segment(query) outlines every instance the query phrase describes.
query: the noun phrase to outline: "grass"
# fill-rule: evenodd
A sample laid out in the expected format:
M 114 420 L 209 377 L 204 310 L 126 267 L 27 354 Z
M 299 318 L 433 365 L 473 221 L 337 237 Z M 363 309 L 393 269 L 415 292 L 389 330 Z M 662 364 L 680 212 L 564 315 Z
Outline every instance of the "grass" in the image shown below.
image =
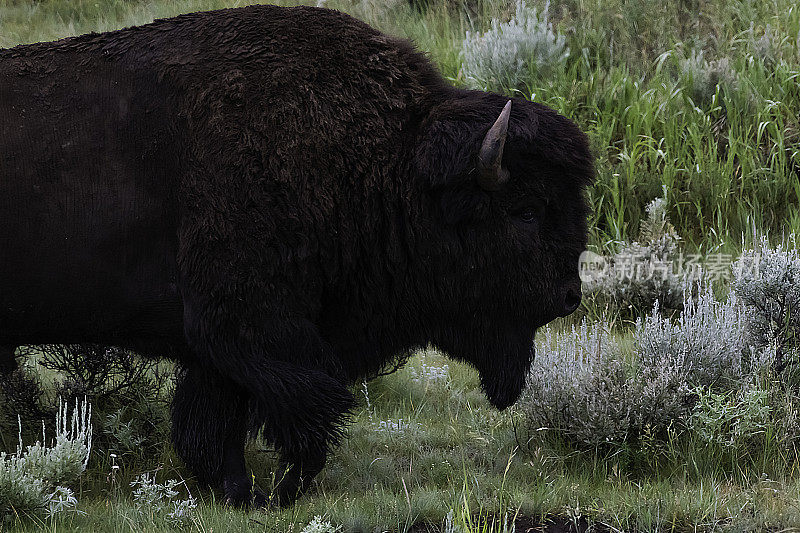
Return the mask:
M 577 121 L 589 135 L 598 160 L 598 180 L 591 190 L 591 244 L 600 249 L 637 235 L 644 206 L 666 187 L 671 219 L 688 249 L 737 251 L 765 234 L 777 242 L 800 230 L 800 83 L 800 9 L 790 0 L 552 0 L 548 7 L 555 29 L 566 35 L 571 54 L 563 68 L 542 77 L 533 66 L 521 85 L 506 90 L 547 104 Z M 437 354 L 423 352 L 398 373 L 369 382 L 348 437 L 333 455 L 309 494 L 288 510 L 245 513 L 224 507 L 187 479 L 188 488 L 201 504 L 187 529 L 194 531 L 300 531 L 318 514 L 346 531 L 404 531 L 429 525 L 440 530 L 448 515 L 466 531 L 499 531 L 503 515 L 539 519 L 557 515 L 578 523 L 580 516 L 618 530 L 712 531 L 792 530 L 800 524 L 798 459 L 765 442 L 761 449 L 719 450 L 685 436 L 651 449 L 610 453 L 578 451 L 548 432 L 529 442 L 519 436 L 515 411 L 499 413 L 491 408 L 479 390 L 474 372 Z M 142 437 L 156 439 L 146 453 L 134 449 L 97 448 L 77 490 L 80 511 L 49 520 L 19 517 L 0 523 L 0 531 L 158 531 L 174 529 L 158 517 L 140 517 L 133 508 L 130 484 L 141 472 L 157 470 L 160 480 L 187 475 L 164 439 L 168 432 L 163 422 L 159 430 Z M 253 3 L 223 0 L 0 0 L 0 48 L 138 24 L 180 13 Z M 455 85 L 464 85 L 459 52 L 466 31 L 487 30 L 492 16 L 507 20 L 514 6 L 499 0 L 433 0 L 428 8 L 418 12 L 399 0 L 332 0 L 325 5 L 345 10 L 388 32 L 414 39 Z M 693 50 L 703 50 L 706 62 L 725 60 L 734 74 L 732 84 L 703 83 L 700 73 L 684 69 Z M 254 442 L 247 454 L 260 482 L 269 484 L 276 462 L 273 453 Z M 449 364 L 447 382 L 413 380 L 423 364 L 440 366 Z M 165 394 L 150 407 L 166 416 Z M 407 424 L 401 432 L 385 429 L 401 419 Z M 16 434 L 5 434 L 2 442 L 16 442 Z
M 553 437 L 526 443 L 515 429 L 518 412 L 496 412 L 482 396 L 474 371 L 432 352 L 420 353 L 401 372 L 369 382 L 363 399 L 347 438 L 335 452 L 309 494 L 288 510 L 245 513 L 222 506 L 211 494 L 187 482 L 191 493 L 201 501 L 198 511 L 184 529 L 194 531 L 299 531 L 317 515 L 349 531 L 404 531 L 429 525 L 439 529 L 452 509 L 455 523 L 468 527 L 467 531 L 481 531 L 481 516 L 498 531 L 504 514 L 510 517 L 579 517 L 620 530 L 652 531 L 658 529 L 685 531 L 698 527 L 706 530 L 725 525 L 749 530 L 758 526 L 785 527 L 800 524 L 800 507 L 796 498 L 800 485 L 795 470 L 797 462 L 778 455 L 765 461 L 741 462 L 749 471 L 734 471 L 735 462 L 720 461 L 720 454 L 702 453 L 704 444 L 688 439 L 639 454 L 607 454 L 574 450 Z M 158 477 L 180 479 L 184 473 L 166 442 L 161 442 L 160 453 L 150 457 L 122 457 L 113 461 L 122 468 L 111 476 L 111 449 L 95 449 L 91 467 L 77 488 L 80 513 L 67 513 L 50 521 L 21 517 L 0 526 L 3 531 L 14 532 L 40 528 L 46 531 L 164 531 L 172 529 L 162 517 L 139 517 L 131 500 L 129 483 L 142 472 L 158 468 Z M 255 443 L 249 450 L 249 459 L 259 481 L 268 483 L 275 463 L 272 453 Z M 422 365 L 449 367 L 447 381 L 414 380 Z M 386 430 L 380 422 L 402 420 L 408 425 L 401 431 Z M 639 456 L 656 453 L 658 464 L 645 469 Z

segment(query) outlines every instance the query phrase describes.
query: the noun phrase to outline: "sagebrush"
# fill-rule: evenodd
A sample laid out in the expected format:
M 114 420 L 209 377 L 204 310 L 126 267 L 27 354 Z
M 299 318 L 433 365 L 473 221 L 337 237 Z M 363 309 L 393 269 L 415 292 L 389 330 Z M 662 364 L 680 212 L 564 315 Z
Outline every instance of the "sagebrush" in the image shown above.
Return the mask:
M 43 423 L 41 441 L 23 447 L 20 425 L 20 441 L 16 454 L 0 453 L 0 517 L 9 514 L 43 514 L 49 516 L 75 508 L 77 501 L 69 485 L 75 482 L 87 467 L 92 445 L 91 407 L 89 403 L 76 401 L 70 413 L 66 403 L 61 404 L 57 412 L 55 422 L 56 432 L 53 442 L 48 445 Z

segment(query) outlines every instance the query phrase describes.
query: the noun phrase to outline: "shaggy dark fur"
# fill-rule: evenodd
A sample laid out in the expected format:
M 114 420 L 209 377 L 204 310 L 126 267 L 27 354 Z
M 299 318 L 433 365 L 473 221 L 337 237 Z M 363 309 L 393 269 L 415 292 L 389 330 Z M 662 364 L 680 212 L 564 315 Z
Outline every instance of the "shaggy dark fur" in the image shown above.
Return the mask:
M 291 503 L 321 468 L 355 400 L 348 386 L 414 348 L 431 344 L 476 367 L 489 400 L 500 409 L 514 403 L 524 385 L 536 328 L 575 309 L 579 300 L 578 258 L 585 245 L 587 208 L 582 192 L 594 173 L 586 139 L 573 123 L 542 105 L 514 98 L 502 166 L 511 179 L 497 190 L 483 190 L 476 180 L 476 160 L 482 141 L 508 100 L 501 95 L 452 89 L 408 42 L 388 37 L 342 13 L 323 9 L 257 6 L 180 16 L 140 27 L 0 50 L 0 345 L 95 342 L 156 354 L 172 352 L 184 368 L 173 404 L 173 438 L 178 453 L 201 480 L 222 488 L 231 504 L 265 503 L 265 494 L 253 494 L 242 456 L 248 427 L 260 427 L 281 453 L 287 469 L 274 496 L 280 503 Z
M 11 346 L 0 346 L 0 376 L 9 374 L 17 368 L 17 362 L 15 358 L 15 347 Z

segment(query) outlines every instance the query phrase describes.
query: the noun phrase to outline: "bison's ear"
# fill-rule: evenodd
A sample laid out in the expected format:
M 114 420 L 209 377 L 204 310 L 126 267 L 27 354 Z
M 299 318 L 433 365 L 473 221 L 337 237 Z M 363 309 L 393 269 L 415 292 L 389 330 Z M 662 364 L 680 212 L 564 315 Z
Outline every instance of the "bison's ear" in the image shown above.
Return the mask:
M 497 191 L 509 178 L 508 171 L 502 167 L 502 157 L 508 129 L 512 101 L 509 100 L 492 126 L 485 135 L 477 159 L 477 182 L 484 190 Z
M 415 171 L 426 184 L 433 188 L 457 184 L 462 185 L 477 185 L 484 190 L 498 190 L 508 179 L 508 172 L 501 165 L 509 124 L 511 109 L 510 99 L 487 132 L 484 123 L 477 117 L 483 114 L 476 107 L 485 108 L 486 103 L 482 101 L 468 105 L 453 105 L 434 110 L 423 125 L 414 152 L 413 160 Z
M 423 127 L 423 132 L 418 141 L 414 154 L 414 168 L 422 182 L 434 189 L 443 186 L 451 185 L 453 178 L 462 177 L 466 182 L 468 174 L 474 168 L 475 138 L 463 120 L 454 120 L 448 118 L 435 118 Z

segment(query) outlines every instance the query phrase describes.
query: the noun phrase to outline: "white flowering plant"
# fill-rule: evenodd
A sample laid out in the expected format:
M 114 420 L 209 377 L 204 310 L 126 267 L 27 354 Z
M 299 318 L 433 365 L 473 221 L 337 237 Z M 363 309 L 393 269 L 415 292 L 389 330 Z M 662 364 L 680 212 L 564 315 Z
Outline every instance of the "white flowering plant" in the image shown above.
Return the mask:
M 335 527 L 328 521 L 323 519 L 323 517 L 317 515 L 304 527 L 301 533 L 335 533 L 339 531 L 339 527 Z

